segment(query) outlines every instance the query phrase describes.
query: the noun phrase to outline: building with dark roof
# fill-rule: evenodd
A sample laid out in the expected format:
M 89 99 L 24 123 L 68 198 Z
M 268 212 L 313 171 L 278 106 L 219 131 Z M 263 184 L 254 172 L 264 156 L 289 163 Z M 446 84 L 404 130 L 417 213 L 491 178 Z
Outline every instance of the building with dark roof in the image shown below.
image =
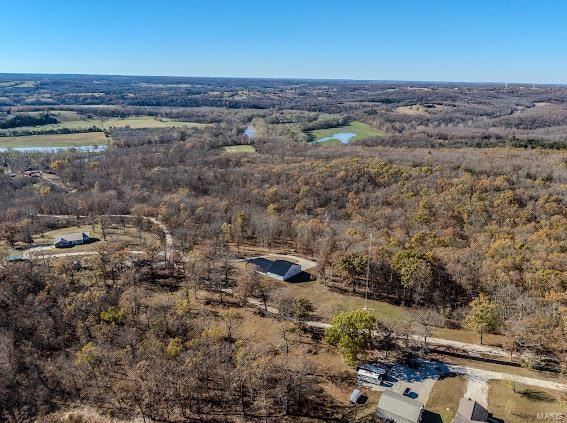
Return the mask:
M 368 398 L 366 394 L 362 391 L 358 389 L 354 389 L 350 397 L 350 402 L 354 404 L 363 404 L 367 402 Z
M 259 257 L 255 258 L 253 258 L 248 260 L 249 263 L 253 264 L 258 272 L 263 273 L 265 274 L 270 266 L 272 265 L 273 261 L 265 258 Z
M 89 234 L 84 232 L 78 233 L 71 233 L 62 235 L 54 238 L 54 246 L 57 248 L 65 248 L 77 245 L 88 243 L 91 241 Z
M 487 422 L 489 415 L 488 411 L 478 403 L 470 398 L 464 397 L 460 399 L 458 410 L 453 420 L 453 423 L 472 423 Z
M 264 258 L 254 258 L 247 261 L 256 266 L 258 272 L 265 274 L 268 276 L 279 280 L 286 281 L 301 273 L 301 266 L 286 260 L 271 260 Z

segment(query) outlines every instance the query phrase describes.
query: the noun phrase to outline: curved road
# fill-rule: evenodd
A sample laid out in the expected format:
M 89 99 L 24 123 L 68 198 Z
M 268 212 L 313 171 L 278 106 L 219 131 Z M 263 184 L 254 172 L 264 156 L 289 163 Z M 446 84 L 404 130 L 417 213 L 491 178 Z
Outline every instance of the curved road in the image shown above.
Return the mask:
M 463 351 L 473 357 L 479 357 L 483 355 L 499 357 L 509 357 L 509 353 L 500 348 L 468 343 L 440 338 L 428 337 L 426 341 L 430 344 L 452 348 Z M 165 236 L 165 246 L 164 253 L 166 261 L 170 259 L 174 250 L 172 237 L 170 232 L 166 225 L 154 217 L 118 214 L 111 214 L 102 216 L 110 217 L 131 218 L 141 218 L 149 221 L 159 227 L 163 232 Z M 515 380 L 524 383 L 528 382 L 523 379 L 531 379 L 502 373 L 503 377 L 494 377 L 499 372 L 491 372 L 491 378 L 499 378 Z M 308 326 L 324 329 L 330 327 L 330 324 L 316 321 L 307 321 L 302 322 Z M 545 384 L 540 387 L 551 387 L 551 389 L 567 389 L 566 385 L 555 384 L 552 382 L 541 380 Z M 83 218 L 88 216 L 60 215 L 37 215 L 41 217 L 66 218 Z M 304 270 L 309 267 L 313 267 L 317 263 L 293 256 L 295 258 L 302 261 L 302 269 Z M 247 302 L 256 307 L 264 308 L 263 302 L 255 298 L 248 298 Z M 49 255 L 50 257 L 83 255 L 87 255 L 92 253 L 64 253 L 55 255 Z M 274 314 L 280 313 L 275 307 L 268 306 L 268 312 Z M 417 340 L 421 340 L 424 338 L 414 334 L 411 339 Z M 232 293 L 231 288 L 222 290 L 227 293 Z M 485 378 L 490 372 L 483 370 Z M 527 383 L 532 385 L 539 386 L 535 383 Z M 459 370 L 457 365 L 454 370 Z M 539 381 L 541 379 L 532 379 Z
M 173 240 L 170 232 L 166 225 L 155 217 L 120 214 L 107 214 L 100 217 L 132 218 L 140 218 L 146 220 L 159 227 L 164 234 L 165 240 L 164 256 L 166 261 L 170 259 L 174 250 L 173 247 Z M 22 256 L 26 259 L 43 258 L 67 257 L 93 255 L 98 253 L 94 252 L 70 252 L 54 254 L 41 254 L 41 251 L 52 250 L 54 249 L 51 247 L 36 247 L 25 251 Z M 78 215 L 60 215 L 38 214 L 37 217 L 59 218 L 63 219 L 76 218 L 85 218 L 89 216 Z M 142 252 L 137 251 L 133 251 L 132 254 L 139 254 Z

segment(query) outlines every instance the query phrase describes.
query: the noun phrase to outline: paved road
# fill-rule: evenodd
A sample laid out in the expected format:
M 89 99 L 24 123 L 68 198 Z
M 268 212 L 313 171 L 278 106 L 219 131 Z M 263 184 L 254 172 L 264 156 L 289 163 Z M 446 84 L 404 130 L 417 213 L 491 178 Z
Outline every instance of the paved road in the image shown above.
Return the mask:
M 488 409 L 488 392 L 489 388 L 488 384 L 488 380 L 483 378 L 470 376 L 464 376 L 467 380 L 467 387 L 464 396 L 471 399 L 475 401 L 481 405 L 486 409 Z

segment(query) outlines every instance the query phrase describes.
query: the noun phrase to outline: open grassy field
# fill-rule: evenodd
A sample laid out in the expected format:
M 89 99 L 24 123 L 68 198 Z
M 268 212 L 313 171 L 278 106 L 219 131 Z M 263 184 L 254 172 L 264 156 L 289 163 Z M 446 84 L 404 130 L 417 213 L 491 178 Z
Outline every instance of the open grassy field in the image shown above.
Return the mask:
M 426 406 L 427 410 L 434 413 L 439 414 L 443 423 L 450 423 L 454 417 L 458 407 L 460 399 L 464 396 L 468 381 L 462 376 L 450 376 L 436 381 Z
M 104 120 L 101 124 L 106 129 L 122 127 L 141 128 L 169 128 L 192 127 L 205 127 L 207 124 L 174 120 L 170 119 L 142 116 L 140 117 L 136 117 Z
M 31 126 L 21 127 L 10 129 L 4 129 L 0 131 L 0 134 L 7 134 L 5 135 L 21 133 L 27 131 L 39 131 L 46 132 L 56 130 L 67 129 L 71 131 L 75 130 L 79 131 L 94 127 L 99 128 L 101 127 L 99 121 L 93 120 L 70 120 L 66 121 L 61 121 L 60 123 L 44 125 L 40 126 Z
M 72 147 L 98 145 L 103 145 L 107 144 L 107 140 L 103 132 L 90 132 L 88 133 L 60 134 L 54 135 L 13 136 L 7 137 L 0 137 L 0 148 L 37 147 Z
M 369 137 L 379 136 L 383 136 L 386 134 L 369 125 L 356 121 L 354 121 L 347 125 L 319 130 L 309 131 L 308 135 L 314 140 L 326 137 L 332 136 L 337 133 L 354 133 L 357 135 L 350 139 L 350 143 Z M 331 139 L 322 144 L 332 143 L 337 144 L 338 140 Z
M 0 130 L 0 134 L 15 134 L 27 131 L 42 131 L 46 132 L 55 130 L 66 129 L 71 131 L 75 130 L 79 131 L 94 127 L 101 129 L 106 129 L 128 127 L 137 129 L 148 128 L 169 128 L 192 127 L 203 127 L 208 125 L 206 124 L 145 116 L 125 118 L 107 119 L 83 118 L 78 114 L 74 112 L 64 111 L 56 111 L 52 113 L 59 121 L 59 123 L 37 126 L 31 126 Z
M 524 423 L 539 421 L 544 421 L 546 420 L 538 417 L 538 413 L 564 413 L 567 411 L 567 394 L 557 391 L 531 387 L 526 385 L 518 384 L 513 385 L 507 382 L 499 380 L 489 382 L 489 401 L 488 408 L 494 417 L 498 418 L 510 423 Z M 551 421 L 548 416 L 547 420 Z
M 264 278 L 279 289 L 286 292 L 295 297 L 308 299 L 313 303 L 317 315 L 321 317 L 324 321 L 330 321 L 334 315 L 340 312 L 361 309 L 364 305 L 364 299 L 359 297 L 332 291 L 321 283 L 316 281 L 295 284 L 287 282 L 282 282 L 269 278 Z M 402 320 L 408 317 L 408 310 L 404 308 L 379 301 L 369 300 L 368 305 L 373 311 L 377 318 L 385 320 Z
M 96 238 L 100 241 L 82 245 L 78 245 L 70 248 L 48 250 L 42 251 L 42 254 L 55 254 L 63 252 L 85 252 L 96 251 L 104 237 L 101 227 L 99 224 L 89 225 L 73 226 L 50 231 L 32 236 L 36 246 L 53 244 L 53 238 L 67 233 L 82 232 L 89 233 L 90 238 Z M 105 230 L 106 236 L 106 241 L 117 242 L 124 242 L 130 251 L 142 250 L 148 244 L 154 242 L 159 242 L 159 238 L 152 233 L 140 231 L 135 227 L 129 224 L 125 225 L 112 224 L 107 226 Z
M 460 329 L 438 328 L 433 331 L 433 336 L 440 338 L 451 339 L 457 341 L 468 343 L 480 343 L 480 337 L 478 334 L 468 331 Z M 486 334 L 483 337 L 483 344 L 486 345 L 498 347 L 502 347 L 503 342 L 505 338 L 502 335 Z
M 249 145 L 235 145 L 233 146 L 227 146 L 223 147 L 224 151 L 230 153 L 256 153 L 256 151 L 253 146 Z

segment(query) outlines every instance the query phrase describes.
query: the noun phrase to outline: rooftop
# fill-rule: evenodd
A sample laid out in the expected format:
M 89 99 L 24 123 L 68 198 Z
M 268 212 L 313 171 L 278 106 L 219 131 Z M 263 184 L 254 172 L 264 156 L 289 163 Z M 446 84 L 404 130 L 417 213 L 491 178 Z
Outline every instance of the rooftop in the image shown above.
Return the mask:
M 260 272 L 265 273 L 271 273 L 283 277 L 288 271 L 292 266 L 296 265 L 296 263 L 293 263 L 286 260 L 271 260 L 261 257 L 256 258 L 248 259 L 248 262 L 256 266 Z
M 458 412 L 461 416 L 470 420 L 474 422 L 486 422 L 488 418 L 488 411 L 478 403 L 470 398 L 466 397 L 462 397 L 459 403 Z
M 256 266 L 259 272 L 266 273 L 268 269 L 273 263 L 273 261 L 265 258 L 259 257 L 257 258 L 253 258 L 248 260 L 248 262 Z
M 64 234 L 54 238 L 55 242 L 62 241 L 60 240 L 69 241 L 76 241 L 83 240 L 83 237 L 86 236 L 88 237 L 90 235 L 87 233 L 81 232 L 77 232 L 75 233 Z
M 271 273 L 280 276 L 285 276 L 288 271 L 291 267 L 295 265 L 296 264 L 285 260 L 275 260 L 268 269 L 266 273 Z
M 423 404 L 418 401 L 389 390 L 385 390 L 381 396 L 378 405 L 378 411 L 382 410 L 388 413 L 395 415 L 412 422 L 418 422 L 420 418 L 423 408 Z

